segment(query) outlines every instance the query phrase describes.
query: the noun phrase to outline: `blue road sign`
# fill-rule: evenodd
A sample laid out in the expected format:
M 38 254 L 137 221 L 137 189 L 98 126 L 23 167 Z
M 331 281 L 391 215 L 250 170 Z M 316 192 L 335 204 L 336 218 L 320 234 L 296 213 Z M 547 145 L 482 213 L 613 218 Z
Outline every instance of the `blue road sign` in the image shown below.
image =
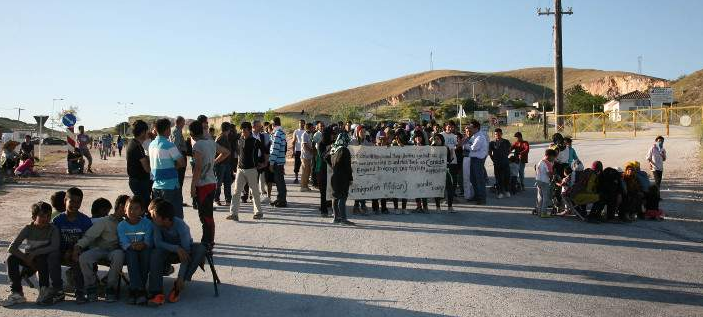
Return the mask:
M 77 120 L 77 119 L 74 114 L 68 113 L 62 117 L 62 122 L 65 126 L 70 127 L 74 126 Z

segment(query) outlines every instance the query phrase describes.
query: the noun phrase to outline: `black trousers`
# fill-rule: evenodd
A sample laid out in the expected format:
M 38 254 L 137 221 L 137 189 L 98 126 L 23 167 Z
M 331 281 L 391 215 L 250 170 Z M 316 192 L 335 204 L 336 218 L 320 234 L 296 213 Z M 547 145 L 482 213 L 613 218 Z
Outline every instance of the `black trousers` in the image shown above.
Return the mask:
M 214 206 L 213 207 L 215 192 L 214 188 L 208 191 L 198 188 L 198 204 L 197 208 L 200 221 L 202 225 L 202 235 L 201 242 L 206 248 L 210 249 L 214 245 L 215 227 L 213 212 Z
M 295 151 L 294 156 L 294 174 L 297 176 L 299 173 L 302 162 L 301 159 L 301 151 Z
M 39 277 L 39 287 L 49 286 L 49 282 L 51 278 L 53 288 L 59 290 L 63 288 L 61 273 L 61 254 L 57 251 L 49 254 L 39 255 L 34 258 L 33 264 L 37 268 Z M 31 276 L 36 273 L 31 269 L 19 258 L 11 254 L 6 261 L 8 278 L 11 280 L 11 291 L 22 294 L 23 292 L 21 281 L 23 276 Z
M 496 181 L 497 193 L 506 193 L 510 191 L 510 173 L 509 162 L 494 162 L 494 173 Z
M 655 185 L 659 188 L 661 188 L 661 184 L 663 175 L 663 171 L 655 171 L 657 170 L 653 171 L 653 175 L 655 180 Z
M 325 215 L 329 215 L 327 200 L 327 175 L 326 166 L 323 166 L 320 170 L 317 177 L 318 185 L 320 193 L 320 210 L 321 214 Z

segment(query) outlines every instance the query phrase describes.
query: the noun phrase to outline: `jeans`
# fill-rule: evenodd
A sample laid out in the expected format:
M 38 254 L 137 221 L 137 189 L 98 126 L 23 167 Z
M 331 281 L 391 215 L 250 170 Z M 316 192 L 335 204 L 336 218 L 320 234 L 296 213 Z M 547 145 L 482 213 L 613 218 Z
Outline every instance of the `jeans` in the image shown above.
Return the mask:
M 526 163 L 522 162 L 520 162 L 519 165 L 519 183 L 522 189 L 524 189 L 524 178 L 525 172 L 524 174 Z
M 154 198 L 161 198 L 171 203 L 174 209 L 174 213 L 176 217 L 183 219 L 184 216 L 182 203 L 183 201 L 182 195 L 180 189 L 153 189 L 153 194 Z
M 49 280 L 50 278 L 54 289 L 61 290 L 63 286 L 61 275 L 60 253 L 57 251 L 47 254 L 39 255 L 35 257 L 33 263 L 38 270 L 39 278 L 39 287 L 49 286 Z M 20 268 L 22 267 L 29 271 L 34 276 L 34 272 L 29 269 L 21 259 L 11 254 L 6 261 L 8 278 L 11 282 L 11 291 L 18 293 L 23 294 L 22 283 L 21 285 L 22 279 Z
M 129 178 L 129 187 L 133 194 L 139 197 L 142 201 L 143 208 L 146 212 L 147 207 L 151 200 L 151 192 L 152 194 L 151 184 L 150 180 L 146 179 L 147 180 L 141 180 L 133 178 Z
M 141 251 L 137 251 L 132 249 L 125 250 L 125 258 L 128 269 L 129 278 L 130 280 L 129 285 L 129 289 L 133 291 L 145 290 L 147 280 L 149 271 L 150 259 L 152 249 L 146 248 Z
M 150 271 L 149 278 L 149 293 L 152 295 L 163 293 L 163 278 L 167 265 L 174 263 L 178 263 L 179 259 L 176 253 L 160 248 L 156 248 L 151 251 Z M 181 262 L 178 272 L 178 277 L 186 281 L 190 281 L 193 275 L 205 257 L 206 253 L 206 248 L 201 244 L 197 243 L 193 243 L 189 253 L 190 257 L 189 261 Z
M 286 202 L 286 193 L 287 195 L 286 185 L 284 177 L 285 173 L 284 169 L 284 165 L 274 164 L 273 167 L 274 181 L 276 185 L 277 191 L 277 200 L 280 202 Z
M 474 192 L 474 196 L 475 200 L 481 202 L 485 202 L 486 198 L 486 187 L 485 162 L 485 157 L 484 159 L 472 157 L 470 161 L 470 181 L 472 185 Z
M 346 210 L 346 204 L 347 196 L 344 196 L 340 198 L 335 198 L 333 199 L 333 203 L 334 221 L 339 222 L 337 221 L 342 221 L 347 219 Z
M 101 260 L 107 260 L 110 264 L 108 275 L 108 287 L 116 290 L 120 277 L 119 273 L 122 271 L 124 260 L 124 252 L 120 249 L 111 250 L 97 249 L 89 249 L 80 254 L 79 260 L 81 271 L 83 275 L 85 288 L 97 287 L 97 282 L 96 273 L 93 269 L 96 263 L 97 263 Z
M 66 250 L 62 251 L 60 257 L 61 261 L 61 265 L 68 266 L 73 275 L 73 281 L 77 294 L 84 294 L 84 280 L 81 268 L 79 262 L 73 262 L 72 260 L 68 260 L 68 262 L 64 262 L 63 259 L 73 254 L 73 249 Z
M 551 188 L 550 184 L 544 182 L 538 181 L 536 182 L 537 192 L 537 199 L 536 206 L 538 213 L 543 214 L 549 212 L 547 210 L 551 200 Z
M 225 201 L 229 203 L 232 199 L 231 186 L 233 181 L 232 178 L 232 167 L 228 162 L 224 162 L 215 166 L 215 173 L 217 180 L 217 182 L 214 199 L 216 201 L 220 201 L 220 194 L 224 184 L 224 195 Z

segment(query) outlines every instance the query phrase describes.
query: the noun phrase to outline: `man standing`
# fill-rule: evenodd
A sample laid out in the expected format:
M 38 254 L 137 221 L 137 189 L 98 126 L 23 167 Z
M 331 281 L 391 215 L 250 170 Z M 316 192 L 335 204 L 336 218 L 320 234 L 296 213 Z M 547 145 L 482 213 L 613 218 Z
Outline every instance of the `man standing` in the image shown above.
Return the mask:
M 92 156 L 88 147 L 91 142 L 91 138 L 86 133 L 85 135 L 84 126 L 78 126 L 79 132 L 78 136 L 77 134 L 78 147 L 82 155 L 87 159 L 88 163 L 87 171 L 90 173 L 93 173 L 92 168 L 91 170 L 92 164 Z
M 454 123 L 450 121 L 450 122 L 445 123 L 444 132 L 440 133 L 444 139 L 445 145 L 449 148 L 450 152 L 448 165 L 449 173 L 452 179 L 451 181 L 452 187 L 448 189 L 449 195 L 455 196 L 456 188 L 460 183 L 458 182 L 459 178 L 460 168 L 459 162 L 456 155 L 456 148 L 458 144 L 458 138 L 454 131 L 455 130 Z
M 102 136 L 101 143 L 101 158 L 106 161 L 108 157 L 111 150 L 112 144 L 112 136 L 109 134 L 105 134 Z
M 277 190 L 277 199 L 273 202 L 271 204 L 276 207 L 287 207 L 286 195 L 287 191 L 284 176 L 284 169 L 287 147 L 287 143 L 285 133 L 282 128 L 280 118 L 276 116 L 273 120 L 273 124 L 272 145 L 270 149 L 269 163 L 270 163 L 269 169 L 273 174 Z
M 247 183 L 251 189 L 254 208 L 254 219 L 263 219 L 263 212 L 260 205 L 259 178 L 259 174 L 258 169 L 264 167 L 265 157 L 265 149 L 261 141 L 253 137 L 252 132 L 252 125 L 248 122 L 243 122 L 240 127 L 241 131 L 241 136 L 237 143 L 237 148 L 240 155 L 238 162 L 238 166 L 234 191 L 235 197 L 241 193 Z M 226 218 L 232 220 L 238 221 L 239 205 L 239 201 L 235 199 L 230 207 L 231 215 Z
M 310 192 L 309 184 L 312 167 L 312 161 L 314 154 L 314 149 L 312 145 L 312 135 L 313 125 L 309 122 L 305 127 L 305 133 L 302 134 L 300 141 L 302 144 L 301 148 L 302 148 L 301 154 L 302 168 L 301 183 L 300 192 Z
M 127 167 L 127 171 L 129 178 L 129 187 L 133 194 L 141 199 L 143 208 L 146 212 L 146 206 L 148 206 L 151 199 L 150 165 L 149 158 L 145 155 L 145 151 L 142 144 L 148 137 L 147 133 L 148 129 L 148 125 L 143 120 L 136 120 L 132 125 L 132 131 L 134 138 L 129 143 L 126 151 Z
M 231 187 L 232 181 L 232 168 L 231 161 L 228 159 L 219 161 L 215 166 L 215 173 L 217 185 L 215 191 L 215 200 L 218 206 L 229 206 L 232 199 Z M 230 138 L 231 130 L 231 125 L 228 121 L 221 124 L 221 134 L 217 137 L 215 142 L 220 146 L 224 148 L 231 154 L 231 142 Z M 223 188 L 224 186 L 224 196 L 225 200 L 224 205 L 220 199 L 220 194 Z
M 511 147 L 510 142 L 502 137 L 503 133 L 501 128 L 496 128 L 494 131 L 495 140 L 490 142 L 488 152 L 493 162 L 494 168 L 494 172 L 496 183 L 496 191 L 498 199 L 511 196 L 509 184 L 510 180 L 509 155 Z
M 294 172 L 295 176 L 294 185 L 299 183 L 298 177 L 302 162 L 301 160 L 302 144 L 302 139 L 304 134 L 306 133 L 305 126 L 306 122 L 302 118 L 299 122 L 299 128 L 294 131 L 293 145 L 294 151 Z
M 215 176 L 214 167 L 225 162 L 230 154 L 230 151 L 210 138 L 203 138 L 204 131 L 201 123 L 195 121 L 189 125 L 189 130 L 191 137 L 196 141 L 193 145 L 193 175 L 190 190 L 191 197 L 197 200 L 197 205 L 198 213 L 202 226 L 202 233 L 201 243 L 205 246 L 207 250 L 211 250 L 214 244 L 215 225 L 213 215 L 213 204 L 215 196 L 215 190 L 218 180 Z
M 176 216 L 183 219 L 183 199 L 178 181 L 178 174 L 177 169 L 185 166 L 185 159 L 173 143 L 169 141 L 171 123 L 169 119 L 163 118 L 156 121 L 156 128 L 157 136 L 150 144 L 148 149 L 151 171 L 151 175 L 153 178 L 153 198 L 162 198 L 172 204 Z
M 528 142 L 524 140 L 521 132 L 516 132 L 513 136 L 517 139 L 513 144 L 511 150 L 517 152 L 518 157 L 519 161 L 519 177 L 520 189 L 524 191 L 525 186 L 524 185 L 524 171 L 525 167 L 528 162 L 528 159 L 530 147 Z
M 178 116 L 175 121 L 175 125 L 172 130 L 169 139 L 176 147 L 183 157 L 187 157 L 187 148 L 185 140 L 183 136 L 183 129 L 185 125 L 185 120 L 182 116 Z M 179 187 L 181 190 L 181 196 L 186 170 L 186 165 L 184 167 L 177 169 L 178 175 Z
M 666 151 L 663 146 L 664 142 L 664 139 L 661 135 L 655 138 L 655 142 L 650 149 L 647 154 L 646 158 L 650 165 L 650 169 L 651 169 L 654 176 L 656 187 L 660 188 L 661 183 L 663 175 L 663 165 L 666 160 Z
M 474 198 L 477 205 L 486 205 L 486 190 L 485 185 L 486 181 L 485 168 L 485 162 L 488 152 L 488 143 L 485 136 L 480 129 L 480 124 L 477 120 L 472 120 L 469 125 L 470 138 L 469 142 L 470 146 L 470 179 L 474 192 Z

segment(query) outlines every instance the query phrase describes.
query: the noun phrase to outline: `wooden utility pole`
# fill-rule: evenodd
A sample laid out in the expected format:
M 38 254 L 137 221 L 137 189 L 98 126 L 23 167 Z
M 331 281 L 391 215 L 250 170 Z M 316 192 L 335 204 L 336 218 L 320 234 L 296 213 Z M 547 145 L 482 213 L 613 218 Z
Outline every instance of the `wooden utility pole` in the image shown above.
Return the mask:
M 14 109 L 18 110 L 18 119 L 16 120 L 20 121 L 21 116 L 21 112 L 24 110 L 27 110 L 24 108 L 22 108 L 18 106 L 18 107 L 12 109 Z
M 555 63 L 554 67 L 555 79 L 555 116 L 556 114 L 555 124 L 556 130 L 560 133 L 563 129 L 563 116 L 562 118 L 564 108 L 563 105 L 563 76 L 562 53 L 562 15 L 572 15 L 573 13 L 571 6 L 566 11 L 562 11 L 561 0 L 555 0 L 554 11 L 547 7 L 544 12 L 540 7 L 538 10 L 538 16 L 545 15 L 554 15 L 555 19 L 554 28 L 554 37 Z

